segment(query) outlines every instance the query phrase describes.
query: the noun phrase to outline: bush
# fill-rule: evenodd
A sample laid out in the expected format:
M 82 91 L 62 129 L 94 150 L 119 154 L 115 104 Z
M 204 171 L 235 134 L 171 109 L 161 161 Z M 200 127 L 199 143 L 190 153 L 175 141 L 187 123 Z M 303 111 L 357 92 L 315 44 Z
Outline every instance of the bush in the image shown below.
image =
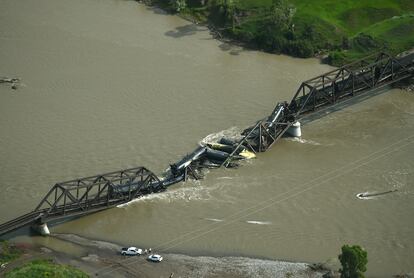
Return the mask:
M 12 270 L 5 275 L 6 278 L 17 278 L 21 277 L 42 278 L 47 277 L 52 278 L 88 278 L 89 276 L 83 272 L 74 268 L 70 266 L 67 266 L 55 264 L 50 261 L 44 260 L 40 260 L 36 261 L 33 261 L 21 267 Z
M 339 66 L 345 64 L 346 60 L 346 54 L 342 51 L 333 51 L 331 52 L 330 52 L 328 57 L 327 59 L 327 63 L 335 66 Z
M 236 29 L 232 34 L 235 38 L 243 42 L 250 43 L 252 43 L 253 42 L 255 38 L 255 34 L 251 32 L 246 30 L 242 30 Z
M 5 263 L 12 261 L 16 259 L 21 255 L 21 251 L 14 246 L 9 244 L 7 241 L 1 241 L 0 244 L 0 251 L 1 249 L 0 256 L 0 264 Z
M 373 50 L 380 49 L 382 46 L 382 44 L 369 35 L 363 34 L 365 33 L 361 33 L 352 39 L 352 48 L 364 52 L 372 51 Z
M 179 12 L 185 9 L 187 6 L 186 0 L 170 0 L 170 4 L 176 12 Z
M 293 56 L 304 58 L 312 57 L 314 53 L 314 49 L 312 45 L 309 41 L 301 40 L 297 40 L 295 41 L 290 41 L 288 45 L 288 49 L 285 49 L 285 52 Z

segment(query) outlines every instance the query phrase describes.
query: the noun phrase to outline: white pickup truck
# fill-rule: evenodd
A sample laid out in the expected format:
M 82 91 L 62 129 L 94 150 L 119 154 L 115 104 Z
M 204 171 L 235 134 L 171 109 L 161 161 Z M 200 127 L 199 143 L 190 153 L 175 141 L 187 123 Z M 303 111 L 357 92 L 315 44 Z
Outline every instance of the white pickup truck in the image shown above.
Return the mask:
M 127 255 L 131 256 L 140 255 L 142 254 L 142 249 L 140 249 L 136 247 L 125 247 L 121 249 L 121 255 Z

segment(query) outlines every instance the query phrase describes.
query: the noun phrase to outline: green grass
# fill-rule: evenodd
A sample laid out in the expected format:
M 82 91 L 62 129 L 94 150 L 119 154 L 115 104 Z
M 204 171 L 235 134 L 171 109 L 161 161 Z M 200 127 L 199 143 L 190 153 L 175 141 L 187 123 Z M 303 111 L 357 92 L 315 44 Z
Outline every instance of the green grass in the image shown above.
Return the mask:
M 308 16 L 320 18 L 345 32 L 349 35 L 355 35 L 362 29 L 367 27 L 375 23 L 406 12 L 411 9 L 414 9 L 411 4 L 404 3 L 404 1 L 386 0 L 343 0 L 339 1 L 335 0 L 316 0 L 312 1 L 300 0 L 292 0 L 293 4 L 297 7 L 297 17 L 306 17 Z
M 414 47 L 414 0 L 314 0 L 310 1 L 306 0 L 290 0 L 296 8 L 294 21 L 299 27 L 309 25 L 314 26 L 318 33 L 325 34 L 327 40 L 332 44 L 338 43 L 341 37 L 347 37 L 352 41 L 362 33 L 369 35 L 382 46 L 384 46 L 392 53 L 397 53 Z M 343 62 L 347 62 L 361 58 L 368 53 L 380 49 L 364 49 L 364 47 L 357 46 L 346 51 L 342 50 Z M 248 2 L 256 2 L 256 6 L 260 5 L 264 6 L 269 5 L 269 0 L 248 0 Z M 342 62 L 337 61 L 334 64 L 340 65 Z
M 414 46 L 414 13 L 405 15 L 401 16 L 396 16 L 392 18 L 382 21 L 371 26 L 363 30 L 363 32 L 372 36 L 387 44 L 390 49 L 395 52 L 399 52 L 407 49 Z
M 238 2 L 238 7 L 241 9 L 247 9 L 245 10 L 259 8 L 264 7 L 268 7 L 272 4 L 272 0 L 244 0 Z
M 90 276 L 81 271 L 70 266 L 61 265 L 55 264 L 50 261 L 46 260 L 39 260 L 37 261 L 33 261 L 21 267 L 13 269 L 11 272 L 6 273 L 5 278 L 58 278 L 86 278 Z
M 19 258 L 22 252 L 18 249 L 11 245 L 6 241 L 0 241 L 1 250 L 0 257 L 0 264 L 7 263 Z

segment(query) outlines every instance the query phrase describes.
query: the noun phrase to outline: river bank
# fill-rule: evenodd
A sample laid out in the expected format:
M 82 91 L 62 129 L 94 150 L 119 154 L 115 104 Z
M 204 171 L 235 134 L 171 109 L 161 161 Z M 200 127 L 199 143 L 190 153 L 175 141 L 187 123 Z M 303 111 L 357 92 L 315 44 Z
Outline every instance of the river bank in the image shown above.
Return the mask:
M 88 239 L 76 235 L 64 234 L 56 234 L 48 239 L 35 237 L 33 241 L 19 239 L 19 245 L 24 252 L 20 259 L 16 260 L 0 271 L 0 275 L 4 275 L 14 268 L 38 259 L 51 260 L 58 264 L 69 265 L 83 271 L 92 277 L 220 277 L 226 278 L 253 277 L 296 277 L 319 278 L 329 270 L 314 270 L 310 264 L 258 259 L 243 257 L 224 257 L 192 256 L 181 254 L 160 253 L 164 258 L 163 263 L 152 263 L 146 260 L 146 255 L 134 257 L 124 257 L 119 254 L 121 246 L 113 243 Z
M 234 1 L 177 0 L 171 1 L 146 0 L 140 0 L 146 5 L 158 7 L 169 13 L 177 14 L 190 21 L 208 26 L 212 32 L 219 38 L 241 43 L 246 47 L 273 53 L 281 53 L 296 57 L 324 57 L 324 62 L 337 66 L 345 64 L 379 51 L 386 51 L 392 54 L 397 54 L 414 46 L 414 6 L 410 1 L 400 1 L 364 2 L 349 0 L 345 1 L 340 5 L 334 5 L 329 1 L 325 0 L 309 3 L 303 0 L 277 1 L 262 0 Z

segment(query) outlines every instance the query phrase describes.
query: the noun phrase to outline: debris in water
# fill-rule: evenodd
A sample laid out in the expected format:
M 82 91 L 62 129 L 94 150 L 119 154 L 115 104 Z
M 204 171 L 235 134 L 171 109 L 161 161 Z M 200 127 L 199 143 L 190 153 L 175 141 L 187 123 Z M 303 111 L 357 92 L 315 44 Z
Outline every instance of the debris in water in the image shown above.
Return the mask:
M 0 77 L 0 83 L 9 83 L 11 84 L 11 88 L 14 90 L 16 90 L 18 87 L 19 82 L 20 84 L 20 78 L 14 78 L 4 77 Z

